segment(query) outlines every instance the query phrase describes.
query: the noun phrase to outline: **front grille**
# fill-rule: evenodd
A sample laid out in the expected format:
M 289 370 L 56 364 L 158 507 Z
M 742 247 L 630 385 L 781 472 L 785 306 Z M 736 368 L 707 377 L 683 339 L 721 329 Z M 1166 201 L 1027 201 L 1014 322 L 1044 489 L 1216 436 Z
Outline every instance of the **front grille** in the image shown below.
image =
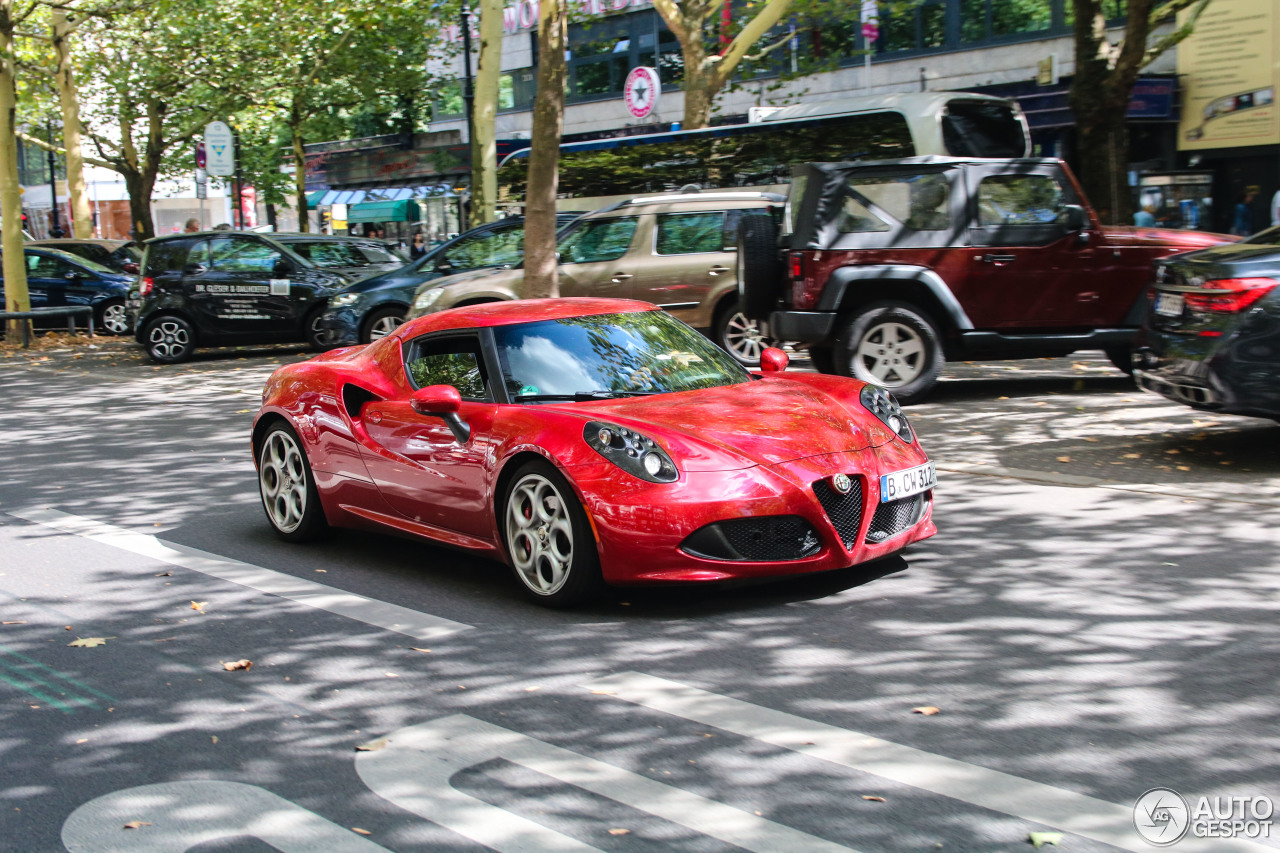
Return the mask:
M 866 538 L 869 543 L 880 543 L 913 525 L 922 517 L 927 500 L 927 492 L 883 503 L 878 506 L 873 516 Z
M 846 548 L 851 550 L 857 542 L 863 509 L 863 500 L 862 477 L 852 476 L 853 487 L 847 495 L 840 495 L 826 479 L 813 482 L 813 486 L 815 494 Z
M 808 521 L 798 516 L 762 516 L 727 520 L 704 526 L 684 540 L 681 549 L 698 557 L 721 560 L 752 561 L 782 561 L 797 560 L 812 556 L 820 550 L 821 544 L 817 533 Z

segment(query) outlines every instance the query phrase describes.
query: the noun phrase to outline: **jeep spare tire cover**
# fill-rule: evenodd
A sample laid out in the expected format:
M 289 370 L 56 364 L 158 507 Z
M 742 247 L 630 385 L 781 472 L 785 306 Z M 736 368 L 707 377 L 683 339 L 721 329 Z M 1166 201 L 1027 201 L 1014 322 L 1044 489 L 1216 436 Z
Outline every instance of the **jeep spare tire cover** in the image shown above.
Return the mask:
M 779 256 L 777 229 L 770 215 L 746 215 L 741 219 L 738 230 L 737 259 L 737 277 L 740 309 L 752 320 L 766 320 L 775 307 L 783 284 L 782 267 Z

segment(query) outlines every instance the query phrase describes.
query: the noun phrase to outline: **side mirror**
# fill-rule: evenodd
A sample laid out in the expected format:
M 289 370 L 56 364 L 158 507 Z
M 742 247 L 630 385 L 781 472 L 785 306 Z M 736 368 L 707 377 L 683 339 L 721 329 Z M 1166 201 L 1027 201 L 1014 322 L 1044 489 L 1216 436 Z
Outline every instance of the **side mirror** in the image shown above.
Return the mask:
M 411 405 L 414 410 L 423 415 L 441 417 L 460 444 L 465 444 L 470 434 L 470 426 L 458 417 L 461 401 L 460 394 L 455 387 L 447 385 L 435 385 L 424 387 L 415 391 L 411 398 Z
M 1083 207 L 1076 205 L 1064 205 L 1067 229 L 1072 232 L 1084 230 L 1087 223 L 1087 219 Z
M 274 264 L 272 270 L 273 277 L 278 278 L 288 278 L 292 272 L 292 267 L 285 259 L 277 259 Z
M 207 267 L 202 264 L 196 263 L 189 263 L 184 267 L 183 272 L 184 275 L 201 275 L 207 272 Z
M 72 271 L 74 272 L 69 272 L 64 275 L 65 280 L 73 282 L 81 280 L 83 277 L 81 273 Z
M 783 350 L 773 347 L 768 347 L 763 350 L 761 356 L 761 369 L 763 373 L 781 372 L 785 371 L 789 363 L 789 357 Z

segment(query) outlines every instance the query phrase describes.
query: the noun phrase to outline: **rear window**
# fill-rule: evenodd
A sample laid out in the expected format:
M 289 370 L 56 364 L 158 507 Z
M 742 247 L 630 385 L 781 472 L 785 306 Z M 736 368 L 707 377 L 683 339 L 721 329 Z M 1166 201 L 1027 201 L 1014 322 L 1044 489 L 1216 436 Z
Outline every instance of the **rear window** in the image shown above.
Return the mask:
M 148 244 L 145 250 L 143 268 L 143 275 L 152 277 L 165 274 L 166 272 L 182 270 L 191 242 L 183 240 L 170 240 L 162 242 Z
M 942 118 L 944 142 L 949 154 L 962 157 L 1015 158 L 1027 156 L 1026 131 L 1011 106 L 997 102 L 956 100 L 949 102 Z

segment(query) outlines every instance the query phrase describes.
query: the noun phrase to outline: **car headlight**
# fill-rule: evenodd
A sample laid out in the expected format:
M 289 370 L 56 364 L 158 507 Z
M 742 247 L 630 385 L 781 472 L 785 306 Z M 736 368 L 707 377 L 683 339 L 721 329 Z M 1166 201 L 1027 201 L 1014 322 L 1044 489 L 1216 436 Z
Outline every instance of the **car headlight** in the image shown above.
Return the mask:
M 431 306 L 437 302 L 443 294 L 443 289 L 438 287 L 423 290 L 417 293 L 414 299 L 413 308 L 416 312 L 423 313 L 429 310 Z
M 860 400 L 864 407 L 873 414 L 904 441 L 911 442 L 913 438 L 913 432 L 900 405 L 889 391 L 877 386 L 867 385 L 862 389 Z
M 594 450 L 614 464 L 631 474 L 649 482 L 668 483 L 678 479 L 678 472 L 669 455 L 653 440 L 631 429 L 605 422 L 592 421 L 585 426 L 583 435 L 585 440 Z
M 340 293 L 335 295 L 330 298 L 328 304 L 330 308 L 339 308 L 348 306 L 357 302 L 362 294 L 349 292 L 347 293 Z

